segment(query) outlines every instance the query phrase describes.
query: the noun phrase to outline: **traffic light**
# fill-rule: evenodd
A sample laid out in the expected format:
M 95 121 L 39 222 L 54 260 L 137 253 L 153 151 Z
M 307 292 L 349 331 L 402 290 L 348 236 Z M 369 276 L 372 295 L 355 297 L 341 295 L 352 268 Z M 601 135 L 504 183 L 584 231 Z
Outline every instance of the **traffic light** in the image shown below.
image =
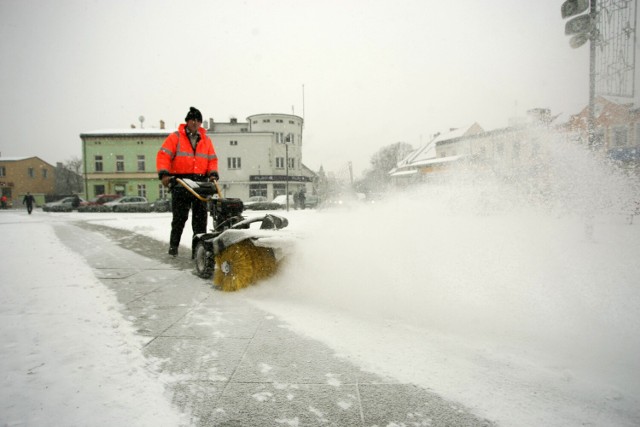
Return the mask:
M 588 10 L 590 0 L 566 0 L 561 7 L 562 19 L 572 17 L 565 25 L 565 34 L 572 36 L 570 40 L 570 46 L 573 48 L 577 48 L 583 45 L 590 39 L 594 25 L 591 15 L 588 13 L 583 15 L 579 15 Z
M 589 14 L 578 16 L 568 21 L 565 26 L 565 35 L 574 35 L 584 33 L 589 33 L 592 28 L 592 22 L 591 18 Z
M 561 9 L 562 19 L 566 18 L 580 14 L 587 10 L 589 6 L 589 0 L 567 0 L 561 5 Z

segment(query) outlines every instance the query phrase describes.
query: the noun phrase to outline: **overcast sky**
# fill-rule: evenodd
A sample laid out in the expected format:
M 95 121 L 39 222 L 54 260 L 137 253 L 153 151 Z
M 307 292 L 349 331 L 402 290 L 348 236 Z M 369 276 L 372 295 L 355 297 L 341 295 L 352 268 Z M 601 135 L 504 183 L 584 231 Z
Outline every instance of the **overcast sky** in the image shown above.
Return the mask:
M 526 1 L 522 0 L 321 0 L 248 0 L 244 1 L 192 0 L 0 0 L 0 152 L 2 156 L 37 156 L 53 164 L 81 154 L 80 132 L 130 127 L 142 114 L 145 128 L 157 127 L 163 119 L 171 129 L 182 122 L 190 105 L 198 107 L 205 117 L 221 121 L 262 113 L 293 113 L 305 117 L 303 162 L 315 171 L 323 164 L 325 170 L 344 173 L 350 160 L 357 175 L 369 166 L 370 157 L 382 147 L 402 140 L 417 148 L 437 132 L 478 122 L 486 130 L 507 126 L 509 118 L 537 107 L 551 108 L 552 113 L 575 114 L 588 103 L 588 46 L 572 50 L 560 14 L 561 0 Z

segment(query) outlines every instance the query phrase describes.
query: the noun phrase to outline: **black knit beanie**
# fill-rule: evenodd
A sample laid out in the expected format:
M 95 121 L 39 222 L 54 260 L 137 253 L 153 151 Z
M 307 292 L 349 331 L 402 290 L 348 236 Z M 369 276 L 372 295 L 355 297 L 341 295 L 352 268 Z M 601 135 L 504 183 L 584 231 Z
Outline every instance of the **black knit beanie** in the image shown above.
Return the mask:
M 190 109 L 185 118 L 185 122 L 189 120 L 196 120 L 200 122 L 202 122 L 202 115 L 200 111 L 194 107 L 190 107 Z

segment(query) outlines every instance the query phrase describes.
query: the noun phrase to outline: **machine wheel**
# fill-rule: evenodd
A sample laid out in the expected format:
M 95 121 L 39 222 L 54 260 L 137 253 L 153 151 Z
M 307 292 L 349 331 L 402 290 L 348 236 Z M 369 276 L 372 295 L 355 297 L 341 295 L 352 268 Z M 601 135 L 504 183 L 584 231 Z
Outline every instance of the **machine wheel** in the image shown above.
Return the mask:
M 246 287 L 258 281 L 269 277 L 275 273 L 277 266 L 275 257 L 272 249 L 264 247 L 257 247 L 248 239 L 240 242 L 229 247 L 215 257 L 216 268 L 214 274 L 214 284 L 223 290 L 229 292 L 238 290 Z
M 210 278 L 214 270 L 214 262 L 213 255 L 212 251 L 208 250 L 206 245 L 204 241 L 199 241 L 196 246 L 194 254 L 195 266 L 196 272 L 199 277 L 204 278 Z

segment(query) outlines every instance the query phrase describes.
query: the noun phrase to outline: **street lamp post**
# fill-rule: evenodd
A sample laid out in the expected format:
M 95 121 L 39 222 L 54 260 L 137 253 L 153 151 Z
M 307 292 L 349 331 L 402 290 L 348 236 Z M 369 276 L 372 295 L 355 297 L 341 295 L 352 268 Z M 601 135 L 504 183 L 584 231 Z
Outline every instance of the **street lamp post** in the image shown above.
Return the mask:
M 286 210 L 288 213 L 289 209 L 289 169 L 288 144 L 288 136 L 286 140 L 285 138 L 285 161 L 286 181 L 285 185 L 286 187 Z

